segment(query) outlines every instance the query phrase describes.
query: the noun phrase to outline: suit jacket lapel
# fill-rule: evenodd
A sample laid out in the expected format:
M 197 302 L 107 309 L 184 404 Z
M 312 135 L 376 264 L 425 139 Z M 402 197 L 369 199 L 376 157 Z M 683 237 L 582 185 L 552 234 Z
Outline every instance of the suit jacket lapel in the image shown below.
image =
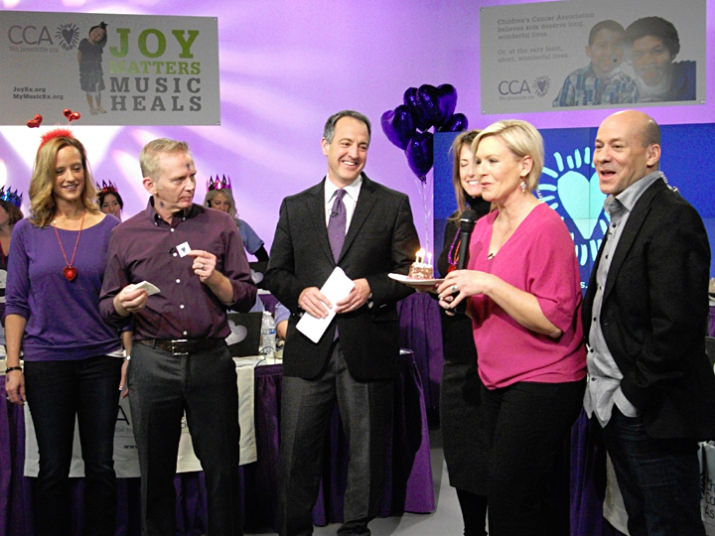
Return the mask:
M 629 216 L 622 234 L 618 242 L 608 274 L 604 291 L 604 301 L 613 288 L 618 273 L 634 243 L 649 211 L 654 198 L 665 188 L 668 188 L 662 180 L 656 180 L 641 196 L 638 200 Z
M 324 191 L 325 177 L 321 182 L 310 190 L 311 195 L 307 198 L 306 215 L 309 227 L 309 231 L 315 238 L 319 244 L 318 248 L 333 262 L 333 255 L 330 246 L 325 219 L 324 196 Z
M 373 196 L 375 189 L 374 183 L 363 173 L 359 196 L 346 236 L 338 261 L 339 263 L 343 258 L 358 235 L 360 230 L 367 220 L 373 208 L 374 204 Z

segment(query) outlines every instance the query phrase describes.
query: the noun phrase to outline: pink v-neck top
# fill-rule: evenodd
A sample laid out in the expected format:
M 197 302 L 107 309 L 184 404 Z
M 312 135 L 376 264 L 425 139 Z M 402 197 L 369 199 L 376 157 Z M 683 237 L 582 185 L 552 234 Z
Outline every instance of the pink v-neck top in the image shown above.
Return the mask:
M 473 318 L 473 334 L 478 353 L 479 374 L 486 387 L 492 389 L 504 387 L 523 381 L 549 383 L 577 381 L 585 377 L 586 357 L 580 318 L 582 297 L 580 286 L 580 276 L 573 241 L 565 225 L 557 213 L 545 204 L 540 204 L 531 211 L 492 259 L 488 259 L 489 245 L 497 212 L 493 211 L 478 221 L 471 238 L 468 268 L 493 274 L 510 284 L 535 296 L 545 316 L 563 332 L 557 340 L 529 330 L 518 323 L 491 299 L 482 294 L 470 297 L 469 308 Z

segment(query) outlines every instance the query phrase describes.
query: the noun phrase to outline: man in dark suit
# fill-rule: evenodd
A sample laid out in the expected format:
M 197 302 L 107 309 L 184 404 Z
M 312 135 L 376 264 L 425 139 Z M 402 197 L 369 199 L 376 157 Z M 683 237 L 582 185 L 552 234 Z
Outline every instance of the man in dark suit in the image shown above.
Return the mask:
M 385 428 L 390 423 L 393 384 L 399 352 L 399 326 L 395 303 L 409 294 L 411 289 L 388 278 L 388 272 L 406 273 L 419 245 L 407 196 L 371 181 L 364 173 L 370 139 L 370 122 L 365 116 L 353 111 L 341 111 L 327 119 L 321 144 L 329 169 L 321 183 L 283 200 L 264 285 L 292 311 L 284 350 L 279 481 L 280 535 L 312 534 L 311 512 L 318 493 L 324 441 L 336 400 L 350 448 L 350 457 L 344 503 L 344 522 L 338 534 L 370 534 L 367 523 L 375 516 L 382 485 Z M 336 316 L 316 344 L 295 328 L 300 314 L 306 313 L 324 319 L 333 305 L 319 289 L 338 265 L 355 284 L 348 296 L 334 304 Z
M 584 303 L 584 329 L 588 350 L 589 381 L 584 400 L 585 410 L 602 429 L 603 442 L 612 460 L 629 518 L 628 528 L 631 535 L 705 535 L 699 511 L 699 472 L 696 440 L 715 438 L 715 379 L 704 350 L 708 311 L 707 293 L 710 259 L 708 240 L 700 216 L 675 190 L 669 187 L 659 165 L 661 152 L 659 127 L 651 117 L 639 111 L 626 110 L 607 117 L 598 128 L 593 158 L 611 221 L 594 266 Z

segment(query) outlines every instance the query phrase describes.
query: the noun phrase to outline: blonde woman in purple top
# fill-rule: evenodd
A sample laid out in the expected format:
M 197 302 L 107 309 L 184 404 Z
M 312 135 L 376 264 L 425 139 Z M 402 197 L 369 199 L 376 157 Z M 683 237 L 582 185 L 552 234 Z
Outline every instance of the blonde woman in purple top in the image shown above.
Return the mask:
M 30 186 L 31 218 L 19 221 L 13 232 L 9 261 L 6 300 L 7 373 L 6 389 L 9 402 L 21 405 L 27 400 L 37 437 L 40 465 L 35 490 L 35 535 L 64 534 L 70 523 L 67 517 L 70 510 L 68 485 L 75 416 L 78 420 L 85 474 L 84 503 L 84 534 L 114 535 L 116 494 L 112 455 L 122 361 L 117 354 L 121 347 L 118 333 L 103 321 L 99 313 L 98 299 L 104 273 L 110 232 L 120 221 L 101 212 L 93 202 L 96 193 L 89 173 L 85 148 L 69 131 L 53 131 L 44 136 L 37 154 Z M 20 364 L 20 348 L 23 352 L 24 370 Z
M 537 130 L 525 121 L 505 120 L 493 124 L 481 131 L 472 144 L 477 177 L 481 185 L 483 199 L 492 203 L 494 210 L 478 221 L 471 238 L 468 269 L 450 272 L 438 289 L 441 306 L 449 310 L 467 298 L 467 312 L 472 318 L 475 344 L 478 349 L 478 370 L 484 385 L 482 396 L 484 423 L 489 445 L 488 482 L 489 536 L 559 534 L 559 527 L 569 520 L 558 518 L 559 507 L 555 507 L 551 487 L 559 451 L 580 410 L 585 383 L 585 354 L 579 313 L 581 301 L 580 278 L 573 242 L 565 225 L 557 214 L 533 195 L 543 164 L 543 141 Z

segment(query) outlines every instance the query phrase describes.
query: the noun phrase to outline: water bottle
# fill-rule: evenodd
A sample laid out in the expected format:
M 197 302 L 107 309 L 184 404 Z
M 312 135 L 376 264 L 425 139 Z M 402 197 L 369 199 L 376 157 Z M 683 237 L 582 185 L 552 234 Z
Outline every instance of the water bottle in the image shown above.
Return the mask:
M 260 337 L 260 353 L 264 358 L 275 357 L 276 345 L 276 331 L 275 322 L 272 315 L 269 311 L 263 311 L 262 317 Z

